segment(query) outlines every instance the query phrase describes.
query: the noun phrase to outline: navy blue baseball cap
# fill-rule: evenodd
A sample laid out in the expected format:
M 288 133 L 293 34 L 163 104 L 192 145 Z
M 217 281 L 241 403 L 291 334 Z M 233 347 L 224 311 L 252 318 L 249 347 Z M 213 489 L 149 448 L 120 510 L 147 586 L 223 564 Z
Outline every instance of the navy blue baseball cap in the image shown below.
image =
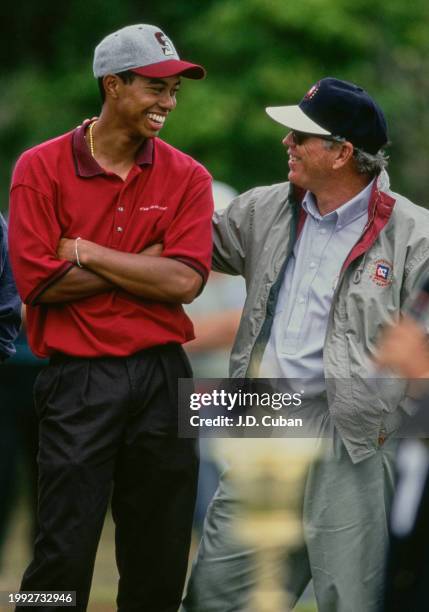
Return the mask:
M 387 125 L 383 111 L 364 89 L 350 82 L 345 81 L 330 77 L 325 77 L 312 86 L 297 106 L 268 107 L 266 111 L 271 118 L 293 130 L 323 136 L 334 136 L 344 138 L 358 148 L 370 154 L 375 154 L 388 142 Z

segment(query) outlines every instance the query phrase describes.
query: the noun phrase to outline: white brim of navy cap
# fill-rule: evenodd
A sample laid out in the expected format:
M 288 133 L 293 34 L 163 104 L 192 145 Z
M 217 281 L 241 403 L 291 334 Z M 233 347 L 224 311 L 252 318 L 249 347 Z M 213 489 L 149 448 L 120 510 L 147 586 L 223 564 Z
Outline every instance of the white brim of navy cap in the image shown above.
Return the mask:
M 270 117 L 277 122 L 293 130 L 318 135 L 331 135 L 331 132 L 328 131 L 320 126 L 312 120 L 302 111 L 300 107 L 296 105 L 291 106 L 267 107 L 265 110 Z

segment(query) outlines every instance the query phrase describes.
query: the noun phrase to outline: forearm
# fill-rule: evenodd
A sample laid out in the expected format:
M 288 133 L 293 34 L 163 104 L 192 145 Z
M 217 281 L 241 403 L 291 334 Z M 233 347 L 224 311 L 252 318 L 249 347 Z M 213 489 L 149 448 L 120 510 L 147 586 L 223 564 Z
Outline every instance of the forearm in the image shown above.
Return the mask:
M 123 288 L 122 284 L 109 279 L 100 275 L 93 271 L 76 266 L 73 266 L 66 274 L 54 282 L 36 299 L 37 303 L 61 303 L 72 302 L 112 290 L 116 288 Z M 58 249 L 58 257 L 75 263 L 75 240 L 61 239 Z M 162 245 L 153 245 L 145 250 L 146 258 L 150 258 L 148 254 L 152 257 L 161 253 L 162 249 Z M 79 250 L 82 251 L 82 246 L 85 241 L 81 240 L 79 246 Z
M 113 286 L 109 281 L 88 270 L 85 270 L 78 267 L 73 267 L 63 276 L 47 288 L 37 299 L 37 303 L 62 303 L 75 301 L 112 290 Z
M 197 296 L 202 280 L 198 273 L 179 261 L 163 257 L 155 257 L 142 254 L 133 254 L 112 250 L 92 244 L 83 257 L 82 261 L 83 265 L 124 290 L 136 296 L 148 299 L 176 303 L 189 303 Z
M 107 248 L 82 239 L 79 243 L 79 253 L 81 264 L 113 284 L 134 295 L 148 299 L 176 303 L 188 303 L 192 301 L 200 289 L 202 281 L 201 276 L 191 268 L 179 261 L 165 257 L 155 257 L 151 255 L 127 253 Z

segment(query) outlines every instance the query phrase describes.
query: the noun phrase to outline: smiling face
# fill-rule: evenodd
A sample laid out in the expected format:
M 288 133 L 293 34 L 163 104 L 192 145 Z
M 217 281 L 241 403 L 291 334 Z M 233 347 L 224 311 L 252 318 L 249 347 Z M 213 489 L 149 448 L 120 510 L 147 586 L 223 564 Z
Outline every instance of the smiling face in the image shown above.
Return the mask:
M 176 76 L 161 78 L 147 78 L 137 74 L 130 83 L 125 83 L 115 75 L 110 75 L 111 83 L 112 98 L 116 120 L 134 136 L 141 138 L 150 138 L 156 136 L 162 128 L 168 115 L 176 106 L 176 95 L 180 85 L 180 77 Z M 110 84 L 106 83 L 106 90 Z
M 334 171 L 335 160 L 337 159 L 338 151 L 337 145 L 327 146 L 326 141 L 320 137 L 310 135 L 303 140 L 301 144 L 297 144 L 292 132 L 289 132 L 283 141 L 283 145 L 287 148 L 289 159 L 288 163 L 289 167 L 288 179 L 296 185 L 314 193 L 329 179 Z

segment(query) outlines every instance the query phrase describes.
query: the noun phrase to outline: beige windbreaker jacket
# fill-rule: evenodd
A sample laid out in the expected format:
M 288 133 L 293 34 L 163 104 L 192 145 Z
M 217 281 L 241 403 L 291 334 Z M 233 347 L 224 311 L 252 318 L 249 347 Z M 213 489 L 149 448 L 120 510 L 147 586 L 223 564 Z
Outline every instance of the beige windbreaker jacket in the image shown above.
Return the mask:
M 374 391 L 374 380 L 367 380 L 372 367 L 370 357 L 374 352 L 381 327 L 395 318 L 429 271 L 429 211 L 412 203 L 402 196 L 390 191 L 388 174 L 383 171 L 376 180 L 370 199 L 367 226 L 345 261 L 333 296 L 324 349 L 324 363 L 329 411 L 352 459 L 356 463 L 374 454 L 378 448 L 380 434 L 389 435 L 398 427 L 399 407 L 406 408 L 406 383 L 392 380 L 379 397 Z M 215 214 L 213 269 L 230 274 L 243 276 L 246 282 L 247 296 L 239 328 L 231 354 L 230 373 L 232 377 L 257 377 L 262 355 L 269 337 L 277 300 L 287 261 L 306 216 L 300 204 L 303 194 L 288 182 L 271 186 L 255 188 L 234 199 L 227 209 Z

